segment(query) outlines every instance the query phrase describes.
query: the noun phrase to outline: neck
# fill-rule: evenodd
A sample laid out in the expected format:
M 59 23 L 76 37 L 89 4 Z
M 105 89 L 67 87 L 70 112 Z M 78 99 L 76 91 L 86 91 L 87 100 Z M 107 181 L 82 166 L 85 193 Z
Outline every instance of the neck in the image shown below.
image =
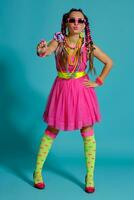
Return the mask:
M 70 32 L 68 36 L 70 43 L 74 43 L 73 44 L 77 42 L 79 38 L 79 34 L 78 33 L 76 34 L 72 34 Z

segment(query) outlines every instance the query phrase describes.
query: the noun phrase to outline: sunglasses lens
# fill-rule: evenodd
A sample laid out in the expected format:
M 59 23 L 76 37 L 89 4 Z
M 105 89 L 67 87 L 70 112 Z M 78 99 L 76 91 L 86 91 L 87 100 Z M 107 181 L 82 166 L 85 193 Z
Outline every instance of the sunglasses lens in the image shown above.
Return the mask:
M 79 18 L 78 23 L 83 24 L 84 23 L 84 19 L 80 19 Z
M 76 21 L 76 19 L 74 18 L 69 18 L 68 21 L 70 23 L 75 23 Z M 86 21 L 83 19 L 79 18 L 78 21 L 79 24 L 82 24 Z
M 75 19 L 73 18 L 71 18 L 67 21 L 70 23 L 75 23 Z

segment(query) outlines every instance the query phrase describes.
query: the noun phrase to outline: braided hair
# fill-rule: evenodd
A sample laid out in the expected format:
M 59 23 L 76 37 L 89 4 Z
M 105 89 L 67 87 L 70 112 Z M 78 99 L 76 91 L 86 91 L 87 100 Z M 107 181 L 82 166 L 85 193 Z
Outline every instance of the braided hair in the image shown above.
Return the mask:
M 83 13 L 82 9 L 78 9 L 72 8 L 69 12 L 65 13 L 62 18 L 61 31 L 63 35 L 67 36 L 66 28 L 67 28 L 66 26 L 67 20 L 72 12 L 74 11 L 81 12 L 83 14 L 85 21 L 86 19 L 85 26 L 85 45 L 87 49 L 87 52 L 89 56 L 89 68 L 87 72 L 88 73 L 94 71 L 94 74 L 96 74 L 96 70 L 93 64 L 93 57 L 94 59 L 93 50 L 96 48 L 93 45 L 93 43 L 90 32 L 89 23 L 87 16 Z

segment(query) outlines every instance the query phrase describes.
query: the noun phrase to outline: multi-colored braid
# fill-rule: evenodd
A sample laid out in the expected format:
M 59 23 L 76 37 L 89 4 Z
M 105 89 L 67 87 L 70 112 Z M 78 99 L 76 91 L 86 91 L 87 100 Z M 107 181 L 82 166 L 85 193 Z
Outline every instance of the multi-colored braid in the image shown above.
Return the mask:
M 66 29 L 66 23 L 69 16 L 69 13 L 65 13 L 62 18 L 61 31 L 63 35 L 67 36 Z
M 89 59 L 90 63 L 89 61 L 89 69 L 87 73 L 90 71 L 92 72 L 93 69 L 95 75 L 96 73 L 96 71 L 93 64 L 93 50 L 96 48 L 94 48 L 92 39 L 89 26 L 88 18 L 84 15 L 84 16 L 86 20 L 85 26 L 86 24 L 85 29 L 85 36 L 86 46 L 88 51 Z
M 66 36 L 67 35 L 66 31 L 67 25 L 66 25 L 68 17 L 70 16 L 71 12 L 76 11 L 78 11 L 82 13 L 86 21 L 85 26 L 85 40 L 88 56 L 89 54 L 89 68 L 87 72 L 87 73 L 90 72 L 94 71 L 94 74 L 96 74 L 96 72 L 95 68 L 93 64 L 93 50 L 95 49 L 93 45 L 93 43 L 90 32 L 89 24 L 87 16 L 83 13 L 82 9 L 78 9 L 72 8 L 69 12 L 65 13 L 62 18 L 61 30 L 62 34 Z

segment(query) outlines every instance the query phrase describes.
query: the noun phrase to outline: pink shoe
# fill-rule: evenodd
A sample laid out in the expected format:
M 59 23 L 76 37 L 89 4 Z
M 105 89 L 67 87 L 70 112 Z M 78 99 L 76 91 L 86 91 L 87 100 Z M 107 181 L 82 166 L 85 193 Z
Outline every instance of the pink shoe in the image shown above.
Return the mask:
M 43 182 L 39 182 L 41 183 L 34 183 L 34 187 L 40 189 L 46 188 L 45 187 L 45 183 Z M 35 172 L 33 172 L 33 177 L 34 179 Z
M 85 191 L 89 193 L 93 193 L 95 191 L 95 187 L 94 187 L 88 186 L 90 187 L 85 187 Z
M 89 186 L 85 186 L 85 191 L 89 193 L 91 193 L 95 192 L 95 187 Z M 85 182 L 86 182 L 87 176 L 86 174 L 85 178 Z
M 39 183 L 35 184 L 34 182 L 34 187 L 40 189 L 41 189 L 45 188 L 45 184 L 43 183 Z

